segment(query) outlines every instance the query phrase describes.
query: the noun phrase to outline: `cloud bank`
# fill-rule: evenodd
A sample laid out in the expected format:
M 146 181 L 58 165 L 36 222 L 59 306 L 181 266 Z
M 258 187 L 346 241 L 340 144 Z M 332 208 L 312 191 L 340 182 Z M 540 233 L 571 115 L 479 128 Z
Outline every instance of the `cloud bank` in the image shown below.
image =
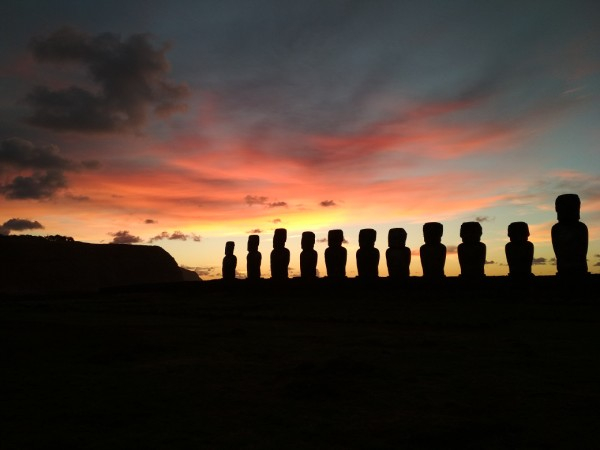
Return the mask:
M 73 85 L 63 89 L 52 89 L 46 86 L 36 86 L 25 99 L 34 111 L 26 121 L 32 125 L 57 131 L 102 132 L 140 131 L 146 124 L 150 114 L 160 117 L 166 117 L 175 112 L 184 111 L 186 107 L 183 101 L 190 93 L 186 85 L 173 83 L 166 78 L 170 67 L 165 55 L 170 46 L 155 48 L 148 34 L 134 34 L 123 40 L 119 35 L 108 33 L 92 35 L 71 27 L 64 27 L 48 35 L 31 39 L 30 48 L 36 62 L 64 65 L 75 65 L 83 68 L 94 85 L 92 89 Z
M 0 235 L 8 235 L 12 231 L 20 231 L 40 229 L 44 229 L 44 226 L 39 222 L 26 219 L 12 218 L 0 225 Z

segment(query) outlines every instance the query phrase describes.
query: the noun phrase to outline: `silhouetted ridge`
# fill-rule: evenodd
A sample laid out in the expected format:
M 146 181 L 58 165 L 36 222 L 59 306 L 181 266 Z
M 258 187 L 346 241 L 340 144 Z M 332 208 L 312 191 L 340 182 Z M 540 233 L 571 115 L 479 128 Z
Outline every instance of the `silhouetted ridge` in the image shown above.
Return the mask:
M 0 290 L 4 292 L 27 293 L 61 291 L 92 291 L 107 287 L 159 283 L 182 282 L 183 278 L 182 272 L 173 258 L 162 247 L 154 246 L 107 244 L 94 244 L 66 241 L 53 241 L 38 237 L 8 236 L 0 236 Z

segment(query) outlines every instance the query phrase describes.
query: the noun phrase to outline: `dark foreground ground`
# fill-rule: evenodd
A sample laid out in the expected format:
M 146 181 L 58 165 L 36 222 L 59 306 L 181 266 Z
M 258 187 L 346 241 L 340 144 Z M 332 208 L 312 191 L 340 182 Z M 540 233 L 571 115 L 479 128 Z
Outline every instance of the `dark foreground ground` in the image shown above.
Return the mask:
M 479 286 L 466 289 L 444 286 L 432 290 L 417 285 L 406 292 L 385 284 L 372 290 L 352 282 L 341 287 L 320 285 L 317 289 L 292 283 L 280 288 L 267 283 L 249 290 L 242 283 L 227 288 L 215 282 L 91 294 L 4 298 L 0 301 L 1 409 L 1 448 L 123 449 L 220 448 L 258 449 L 369 448 L 420 449 L 598 448 L 600 435 L 600 306 L 597 279 L 578 293 L 561 290 L 551 283 L 545 287 L 523 288 Z

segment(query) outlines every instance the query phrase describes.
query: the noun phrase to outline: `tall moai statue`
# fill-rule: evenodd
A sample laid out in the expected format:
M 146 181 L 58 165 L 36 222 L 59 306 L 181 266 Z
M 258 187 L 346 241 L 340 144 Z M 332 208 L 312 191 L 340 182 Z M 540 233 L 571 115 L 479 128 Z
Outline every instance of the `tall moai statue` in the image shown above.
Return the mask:
M 509 276 L 517 278 L 526 278 L 532 276 L 532 267 L 534 251 L 534 244 L 527 240 L 530 235 L 528 224 L 524 222 L 513 222 L 508 227 L 508 236 L 511 240 L 505 246 L 505 252 L 509 269 Z
M 342 246 L 344 239 L 343 231 L 338 229 L 336 230 L 330 230 L 328 233 L 328 247 L 325 251 L 325 260 L 327 272 L 327 276 L 330 278 L 346 278 L 347 249 Z
M 288 277 L 288 270 L 290 259 L 290 251 L 285 246 L 287 238 L 287 230 L 283 228 L 279 228 L 275 230 L 273 240 L 273 249 L 270 255 L 271 277 L 276 280 L 287 279 Z
M 425 244 L 420 247 L 420 256 L 423 272 L 423 276 L 430 279 L 437 279 L 445 277 L 444 269 L 446 258 L 446 247 L 440 242 L 443 234 L 443 224 L 436 222 L 428 222 L 423 225 L 423 232 Z
M 306 279 L 313 279 L 317 277 L 316 270 L 318 258 L 317 252 L 314 248 L 315 242 L 315 233 L 308 231 L 302 233 L 301 243 L 302 251 L 300 255 L 300 262 L 301 278 Z
M 557 267 L 557 275 L 564 276 L 579 276 L 588 274 L 587 256 L 588 246 L 588 229 L 586 225 L 580 221 L 580 212 L 581 202 L 577 194 L 564 194 L 557 197 L 555 203 L 558 223 L 553 226 L 551 231 L 552 243 L 556 257 Z
M 461 276 L 467 278 L 476 278 L 483 277 L 485 273 L 486 248 L 485 244 L 481 242 L 482 228 L 480 222 L 466 222 L 461 225 L 460 231 L 460 235 L 462 242 L 458 247 L 458 258 L 461 271 Z
M 376 237 L 376 230 L 372 229 L 361 229 L 359 233 L 359 248 L 356 253 L 356 259 L 359 278 L 366 279 L 373 279 L 378 278 L 378 269 L 380 258 L 380 251 L 375 247 Z
M 234 254 L 235 243 L 232 241 L 227 241 L 225 247 L 225 257 L 223 258 L 222 269 L 222 276 L 224 280 L 234 280 L 235 278 L 237 263 L 237 258 Z
M 261 264 L 262 256 L 258 249 L 260 241 L 259 235 L 250 235 L 248 239 L 248 243 L 247 248 L 248 252 L 247 257 L 247 278 L 250 280 L 257 280 L 261 278 Z
M 391 228 L 388 233 L 388 248 L 386 251 L 386 260 L 388 269 L 389 277 L 394 279 L 403 278 L 408 278 L 410 275 L 411 249 L 406 246 L 407 232 L 402 228 Z

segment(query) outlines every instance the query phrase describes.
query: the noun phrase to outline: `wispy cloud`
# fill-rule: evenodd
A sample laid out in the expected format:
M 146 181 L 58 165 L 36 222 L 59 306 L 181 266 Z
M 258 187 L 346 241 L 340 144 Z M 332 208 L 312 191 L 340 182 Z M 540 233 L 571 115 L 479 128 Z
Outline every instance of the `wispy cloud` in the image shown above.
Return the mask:
M 337 206 L 337 205 L 334 200 L 325 200 L 318 203 L 323 207 L 330 207 Z
M 186 241 L 190 239 L 195 242 L 202 242 L 202 237 L 193 233 L 186 234 L 180 231 L 174 231 L 171 233 L 164 231 L 159 234 L 149 239 L 148 243 L 153 243 L 160 240 L 175 240 Z
M 245 201 L 247 205 L 251 206 L 256 205 L 263 205 L 267 203 L 268 199 L 269 198 L 265 196 L 247 195 L 245 197 Z
M 272 202 L 268 204 L 268 208 L 288 207 L 288 205 L 286 202 L 282 201 L 278 201 L 276 202 Z
M 132 235 L 128 230 L 122 230 L 124 231 L 119 231 L 112 233 L 108 234 L 113 237 L 112 244 L 133 244 L 142 242 L 142 239 L 140 237 Z

